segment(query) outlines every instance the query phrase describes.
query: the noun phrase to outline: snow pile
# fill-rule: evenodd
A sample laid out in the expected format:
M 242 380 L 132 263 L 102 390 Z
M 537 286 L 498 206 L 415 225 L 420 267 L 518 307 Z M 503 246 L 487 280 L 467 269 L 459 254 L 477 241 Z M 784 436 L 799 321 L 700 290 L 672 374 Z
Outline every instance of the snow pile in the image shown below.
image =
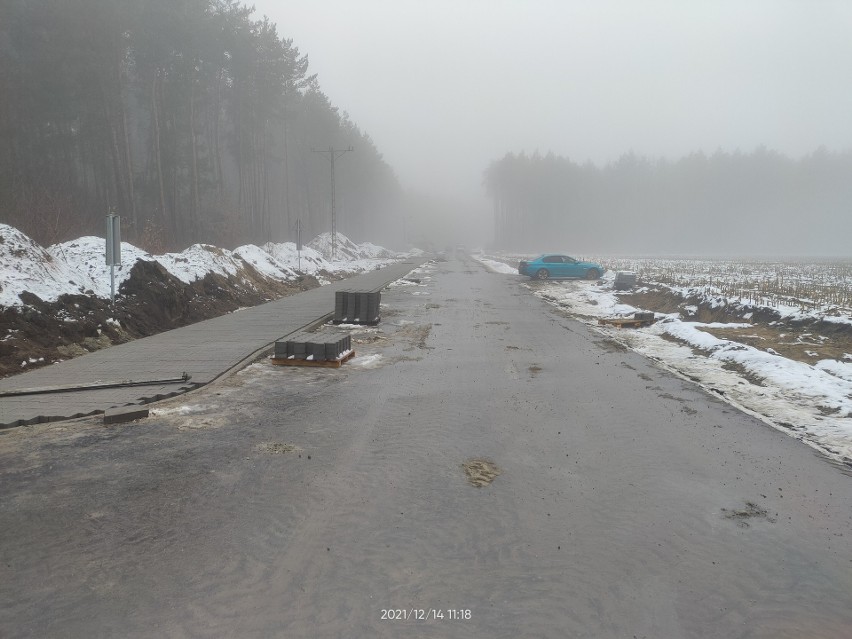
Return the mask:
M 0 306 L 21 305 L 20 292 L 28 291 L 47 301 L 53 301 L 65 293 L 83 293 L 88 290 L 93 290 L 95 285 L 85 270 L 68 264 L 63 260 L 54 258 L 51 254 L 15 228 L 0 223 Z
M 517 267 L 513 268 L 504 262 L 494 260 L 479 256 L 472 256 L 487 267 L 490 271 L 502 274 L 517 274 L 518 271 Z
M 399 255 L 382 247 L 369 243 L 357 244 L 341 233 L 337 231 L 334 262 L 346 261 L 354 262 L 377 259 L 391 259 L 399 257 Z M 309 242 L 307 246 L 317 251 L 328 261 L 332 261 L 331 232 L 321 234 Z
M 371 259 L 387 259 L 397 257 L 394 253 L 383 247 L 366 242 L 359 245 L 359 251 L 364 258 Z
M 324 258 L 320 250 L 306 246 L 300 253 L 292 242 L 266 244 L 263 248 L 249 244 L 231 251 L 206 244 L 194 244 L 182 252 L 152 255 L 126 242 L 122 243 L 121 265 L 115 267 L 115 291 L 127 280 L 134 265 L 139 260 L 156 261 L 175 277 L 188 284 L 214 273 L 227 277 L 242 277 L 248 264 L 262 276 L 272 280 L 283 281 L 295 280 L 302 274 L 315 275 L 321 283 L 328 283 L 326 275 L 370 271 L 405 257 L 369 243 L 358 245 L 338 233 L 337 260 L 333 263 Z M 98 297 L 107 298 L 110 294 L 110 267 L 105 264 L 105 239 L 89 236 L 43 248 L 15 228 L 0 223 L 0 307 L 21 305 L 20 293 L 27 291 L 46 301 L 56 301 L 62 294 L 83 294 L 91 292 Z M 330 234 L 326 233 L 309 243 L 319 247 L 330 246 Z
M 363 258 L 367 256 L 361 254 L 360 247 L 344 235 L 338 232 L 335 236 L 336 242 L 334 260 L 355 260 Z M 319 252 L 327 260 L 332 261 L 332 236 L 330 232 L 321 234 L 309 242 L 307 246 Z
M 795 403 L 807 402 L 820 407 L 822 411 L 852 418 L 852 378 L 846 379 L 831 374 L 831 370 L 838 370 L 836 366 L 827 364 L 828 360 L 823 360 L 823 366 L 819 367 L 788 359 L 776 354 L 732 341 L 717 338 L 701 330 L 702 324 L 694 322 L 685 322 L 675 319 L 668 319 L 660 324 L 660 329 L 667 334 L 707 353 L 710 358 L 737 364 L 761 382 L 766 387 L 776 388 Z M 852 419 L 850 419 L 850 434 L 852 434 Z M 841 366 L 852 368 L 839 362 L 835 362 Z
M 270 279 L 283 280 L 291 280 L 298 278 L 298 273 L 285 262 L 280 261 L 268 252 L 255 245 L 244 245 L 234 250 L 233 255 L 251 265 L 259 274 Z
M 74 240 L 50 246 L 46 250 L 56 261 L 65 263 L 76 271 L 83 273 L 92 281 L 89 289 L 93 291 L 96 296 L 105 298 L 110 296 L 110 267 L 105 264 L 105 239 L 92 236 L 85 236 Z M 133 265 L 140 259 L 154 261 L 154 257 L 131 244 L 122 241 L 121 248 L 121 258 L 122 264 L 115 267 L 115 286 L 117 291 L 121 283 L 128 279 Z M 59 295 L 73 291 L 63 290 L 50 300 L 56 300 Z
M 824 371 L 841 379 L 852 382 L 852 363 L 848 363 L 835 360 L 824 359 L 817 362 L 814 366 L 816 368 Z
M 269 243 L 264 246 L 265 251 L 278 261 L 293 269 L 299 269 L 303 273 L 315 275 L 321 272 L 333 272 L 334 268 L 332 264 L 325 259 L 322 254 L 313 248 L 303 247 L 301 252 L 297 252 L 297 245 L 291 241 L 283 243 Z
M 243 267 L 241 260 L 230 251 L 205 244 L 195 244 L 180 253 L 168 253 L 155 258 L 170 273 L 187 284 L 203 278 L 207 273 L 215 273 L 226 277 L 235 275 L 241 271 Z

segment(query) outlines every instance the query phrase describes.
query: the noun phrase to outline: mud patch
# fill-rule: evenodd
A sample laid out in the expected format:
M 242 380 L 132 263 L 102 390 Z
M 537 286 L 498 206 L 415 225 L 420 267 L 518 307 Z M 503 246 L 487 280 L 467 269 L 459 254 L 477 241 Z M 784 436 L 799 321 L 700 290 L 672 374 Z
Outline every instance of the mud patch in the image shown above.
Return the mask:
M 593 342 L 603 350 L 611 353 L 614 352 L 623 352 L 629 350 L 626 346 L 617 341 L 610 339 L 604 339 L 600 340 L 596 340 Z
M 464 462 L 462 466 L 470 484 L 478 488 L 490 485 L 497 476 L 501 474 L 501 469 L 493 462 L 486 459 L 474 458 Z
M 372 344 L 381 341 L 385 341 L 389 338 L 375 334 L 366 334 L 356 338 L 352 337 L 352 342 L 358 344 Z
M 535 364 L 527 368 L 531 377 L 535 378 L 543 369 L 537 365 Z
M 737 373 L 741 377 L 753 385 L 761 387 L 765 387 L 766 385 L 761 377 L 750 371 L 740 363 L 732 361 L 727 361 L 722 364 L 723 369 Z
M 432 328 L 432 324 L 428 324 L 420 326 L 408 325 L 397 332 L 397 335 L 401 337 L 410 339 L 413 345 L 404 349 L 405 351 L 409 351 L 416 347 L 420 349 L 427 349 L 426 342 L 430 333 Z
M 750 526 L 750 521 L 756 519 L 761 519 L 770 523 L 775 523 L 777 520 L 773 517 L 769 516 L 767 510 L 752 502 L 746 502 L 744 509 L 735 510 L 721 509 L 723 516 L 727 519 L 734 521 L 739 527 L 746 528 Z
M 263 452 L 270 454 L 284 454 L 292 452 L 295 452 L 300 449 L 294 445 L 286 443 L 276 442 L 267 442 L 259 445 L 259 449 Z
M 791 323 L 779 324 L 773 325 L 756 325 L 739 328 L 719 328 L 697 327 L 720 339 L 725 339 L 748 345 L 763 350 L 771 349 L 786 358 L 812 365 L 821 359 L 835 359 L 842 362 L 846 353 L 852 352 L 852 330 L 841 324 L 835 326 L 816 323 L 797 325 Z

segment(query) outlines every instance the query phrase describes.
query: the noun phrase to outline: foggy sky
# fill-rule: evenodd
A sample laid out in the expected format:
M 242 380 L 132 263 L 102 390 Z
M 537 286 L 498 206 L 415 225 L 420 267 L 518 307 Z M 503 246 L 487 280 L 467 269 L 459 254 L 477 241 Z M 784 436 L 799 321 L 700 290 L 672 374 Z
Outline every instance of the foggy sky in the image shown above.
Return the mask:
M 484 204 L 482 173 L 488 163 L 509 151 L 550 152 L 603 165 L 629 151 L 645 156 L 677 158 L 698 150 L 750 151 L 761 144 L 795 158 L 812 152 L 820 146 L 842 151 L 852 146 L 852 2 L 762 0 L 642 2 L 530 0 L 255 0 L 256 16 L 267 15 L 310 61 L 310 73 L 317 73 L 324 93 L 370 135 L 404 186 Z

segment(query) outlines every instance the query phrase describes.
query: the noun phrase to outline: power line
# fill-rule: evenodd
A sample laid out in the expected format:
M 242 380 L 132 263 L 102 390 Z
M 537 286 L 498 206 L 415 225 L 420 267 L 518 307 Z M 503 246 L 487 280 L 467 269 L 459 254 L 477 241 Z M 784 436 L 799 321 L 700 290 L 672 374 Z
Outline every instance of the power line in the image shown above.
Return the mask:
M 328 154 L 331 166 L 331 258 L 333 262 L 335 258 L 337 226 L 336 220 L 335 197 L 335 160 L 348 152 L 354 151 L 352 145 L 345 149 L 335 149 L 331 146 L 326 150 L 311 149 L 312 152 L 324 154 Z

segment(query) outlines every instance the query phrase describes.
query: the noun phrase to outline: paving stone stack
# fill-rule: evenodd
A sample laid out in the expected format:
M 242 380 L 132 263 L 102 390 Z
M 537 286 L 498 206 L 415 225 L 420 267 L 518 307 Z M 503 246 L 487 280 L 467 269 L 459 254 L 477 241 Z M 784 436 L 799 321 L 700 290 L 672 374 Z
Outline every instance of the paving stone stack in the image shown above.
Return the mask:
M 617 290 L 628 290 L 634 288 L 637 282 L 637 278 L 636 273 L 628 271 L 620 271 L 622 272 L 617 272 L 614 281 L 614 288 Z
M 292 336 L 285 341 L 276 341 L 274 349 L 274 359 L 293 359 L 306 360 L 310 358 L 314 361 L 338 361 L 344 353 L 351 350 L 351 335 L 340 336 L 337 340 L 329 336 L 314 335 L 305 333 Z
M 343 323 L 376 325 L 380 320 L 380 306 L 381 292 L 347 291 L 337 291 L 335 295 L 335 308 L 333 322 L 337 324 Z

